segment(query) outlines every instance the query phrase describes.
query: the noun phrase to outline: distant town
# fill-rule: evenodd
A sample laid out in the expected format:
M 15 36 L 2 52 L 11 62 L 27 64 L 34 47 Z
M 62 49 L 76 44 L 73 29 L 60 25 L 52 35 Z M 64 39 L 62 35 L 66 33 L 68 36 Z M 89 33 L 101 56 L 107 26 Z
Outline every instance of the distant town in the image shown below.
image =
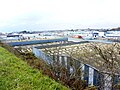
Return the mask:
M 1 32 L 0 34 L 0 38 L 2 38 L 2 39 L 7 41 L 7 39 L 10 43 L 10 41 L 12 42 L 18 40 L 18 41 L 27 40 L 31 40 L 35 39 L 33 40 L 44 39 L 55 38 L 64 37 L 68 38 L 71 41 L 76 41 L 74 42 L 81 40 L 99 40 L 97 41 L 102 40 L 111 41 L 120 42 L 120 28 L 106 29 L 93 29 L 87 28 L 89 29 L 79 29 L 63 30 L 58 30 L 54 31 L 56 30 L 42 31 L 22 31 L 18 32 L 4 33 Z

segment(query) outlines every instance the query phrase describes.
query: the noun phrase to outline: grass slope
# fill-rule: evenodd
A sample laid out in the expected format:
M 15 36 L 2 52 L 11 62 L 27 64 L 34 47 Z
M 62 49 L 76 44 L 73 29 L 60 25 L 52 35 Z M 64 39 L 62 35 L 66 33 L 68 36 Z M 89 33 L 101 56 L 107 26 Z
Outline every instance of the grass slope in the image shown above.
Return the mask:
M 35 69 L 33 69 L 29 66 L 23 61 L 12 54 L 8 52 L 8 51 L 1 47 L 0 48 L 0 90 L 67 90 L 67 88 L 63 86 L 46 76 L 42 75 L 40 71 Z

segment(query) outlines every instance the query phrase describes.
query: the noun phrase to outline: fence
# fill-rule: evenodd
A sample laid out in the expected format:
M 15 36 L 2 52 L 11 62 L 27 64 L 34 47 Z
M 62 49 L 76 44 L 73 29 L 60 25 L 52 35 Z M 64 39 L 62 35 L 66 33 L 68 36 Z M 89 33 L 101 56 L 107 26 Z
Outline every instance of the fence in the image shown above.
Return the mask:
M 56 65 L 54 64 L 60 65 L 66 68 L 69 74 L 73 74 L 78 77 L 84 80 L 86 80 L 88 86 L 89 85 L 94 85 L 98 87 L 99 88 L 104 87 L 102 86 L 106 87 L 102 90 L 109 90 L 109 89 L 111 86 L 111 77 L 107 78 L 105 78 L 109 76 L 107 74 L 103 74 L 98 71 L 98 70 L 94 68 L 89 65 L 81 63 L 79 60 L 73 59 L 71 57 L 67 56 L 61 56 L 55 55 L 49 56 L 47 55 L 41 50 L 34 47 L 33 48 L 33 52 L 35 56 L 42 59 L 49 64 Z M 114 84 L 117 84 L 118 82 L 118 78 L 120 77 L 115 76 Z M 79 69 L 80 71 L 78 74 Z M 56 62 L 58 63 L 55 63 Z
M 52 64 L 53 62 L 54 61 L 43 52 L 41 50 L 37 50 L 39 49 L 33 47 L 33 53 L 34 53 L 36 57 L 40 58 L 49 64 Z
M 25 41 L 13 42 L 9 42 L 6 44 L 9 44 L 11 46 L 19 46 L 28 45 L 37 44 L 46 43 L 57 42 L 64 41 L 68 41 L 68 38 L 60 38 L 56 39 L 51 39 L 47 40 L 49 39 L 45 40 L 39 40 Z

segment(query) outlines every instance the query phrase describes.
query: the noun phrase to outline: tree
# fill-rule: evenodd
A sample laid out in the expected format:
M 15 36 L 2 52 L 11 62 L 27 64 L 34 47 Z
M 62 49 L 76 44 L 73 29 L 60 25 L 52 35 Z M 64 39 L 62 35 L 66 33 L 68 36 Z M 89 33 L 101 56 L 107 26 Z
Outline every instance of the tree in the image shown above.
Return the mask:
M 52 56 L 53 55 L 66 55 L 70 57 L 71 58 L 69 63 L 71 63 L 70 66 L 72 67 L 76 65 L 74 65 L 75 61 L 79 60 L 81 63 L 88 64 L 91 66 L 95 67 L 100 75 L 96 76 L 99 80 L 98 84 L 96 86 L 102 90 L 104 89 L 102 88 L 109 88 L 107 89 L 112 90 L 114 88 L 115 84 L 117 84 L 119 80 L 120 79 L 116 80 L 116 76 L 119 77 L 120 75 L 120 44 L 118 43 L 109 44 L 97 43 L 82 43 L 84 44 L 79 44 L 63 46 L 62 45 L 58 47 L 58 46 L 50 48 L 45 48 L 43 51 L 47 53 L 47 54 Z M 79 76 L 81 75 L 77 75 L 77 68 L 76 70 L 74 69 L 75 73 L 71 75 L 75 75 Z M 60 65 L 57 64 L 53 65 L 53 66 L 57 65 L 58 66 Z M 60 71 L 57 68 L 54 68 L 58 70 L 55 71 Z M 56 57 L 55 62 L 56 60 L 56 59 L 59 60 Z M 101 79 L 98 78 L 103 78 Z M 103 83 L 100 82 L 105 82 Z M 79 68 L 78 69 L 79 71 Z
M 77 55 L 79 59 L 80 57 L 80 60 L 84 60 L 82 61 L 97 68 L 99 71 L 100 72 L 107 76 L 104 80 L 104 81 L 108 80 L 109 77 L 109 81 L 108 82 L 104 82 L 106 83 L 105 87 L 110 88 L 108 89 L 113 90 L 115 83 L 115 78 L 116 74 L 118 76 L 120 76 L 120 44 L 116 43 L 110 44 L 94 43 L 84 46 L 82 50 Z

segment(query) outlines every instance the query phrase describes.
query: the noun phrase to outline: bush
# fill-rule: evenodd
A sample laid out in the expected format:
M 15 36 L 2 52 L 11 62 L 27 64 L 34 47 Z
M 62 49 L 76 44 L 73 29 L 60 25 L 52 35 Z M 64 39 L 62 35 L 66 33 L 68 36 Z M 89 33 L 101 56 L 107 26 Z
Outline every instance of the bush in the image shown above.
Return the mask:
M 95 86 L 90 86 L 85 89 L 83 90 L 97 90 Z

